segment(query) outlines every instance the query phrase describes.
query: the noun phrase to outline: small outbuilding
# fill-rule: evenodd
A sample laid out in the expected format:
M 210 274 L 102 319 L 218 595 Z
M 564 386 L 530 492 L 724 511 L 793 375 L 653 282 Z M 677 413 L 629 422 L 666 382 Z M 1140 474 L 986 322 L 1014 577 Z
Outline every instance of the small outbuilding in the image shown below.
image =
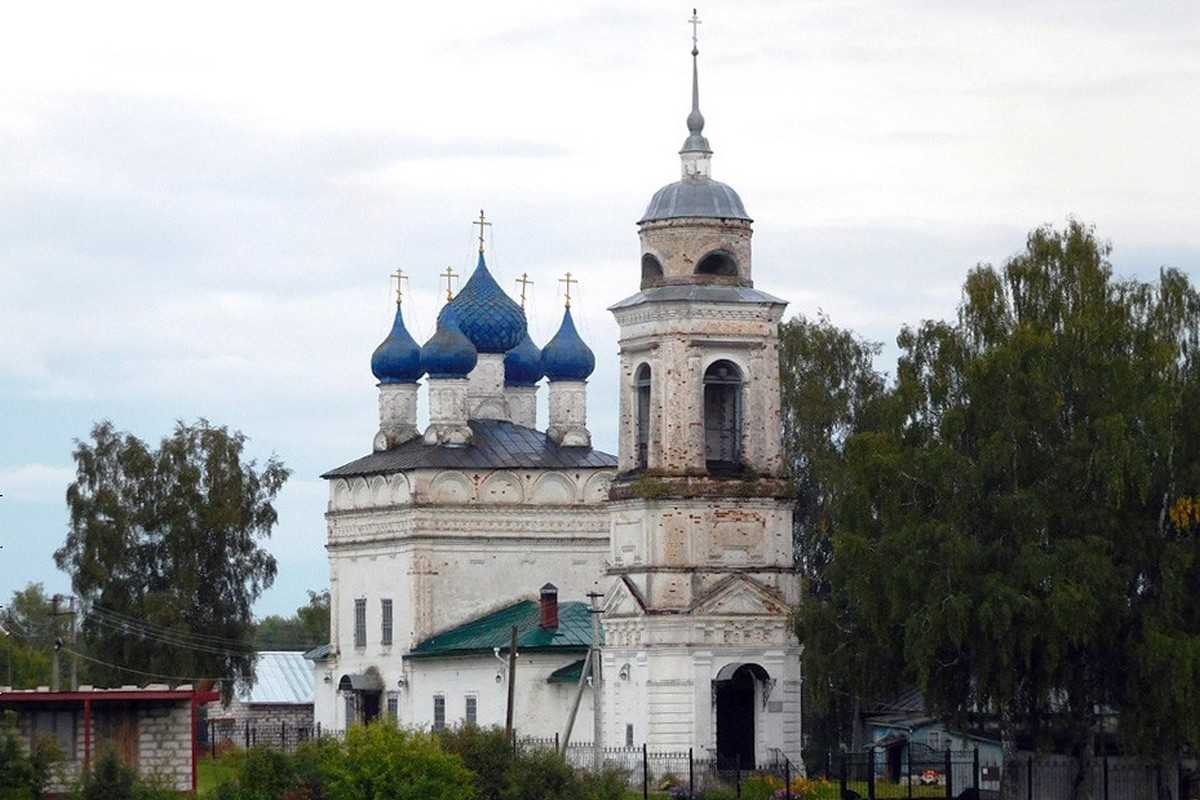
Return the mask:
M 300 651 L 261 651 L 256 654 L 253 682 L 238 682 L 228 706 L 214 700 L 207 708 L 208 733 L 214 736 L 218 745 L 227 742 L 242 742 L 248 724 L 255 741 L 266 743 L 281 735 L 285 741 L 290 737 L 308 736 L 313 723 L 313 670 Z
M 99 689 L 85 685 L 74 691 L 52 691 L 45 686 L 29 691 L 0 686 L 0 712 L 15 712 L 20 733 L 30 744 L 42 737 L 53 738 L 63 756 L 49 789 L 51 793 L 65 793 L 89 766 L 101 748 L 112 747 L 125 764 L 135 768 L 142 777 L 162 781 L 180 791 L 194 791 L 196 786 L 196 766 L 198 753 L 197 724 L 200 708 L 220 696 L 214 691 L 201 691 L 187 684 L 175 687 L 151 684 L 144 687 L 128 686 L 112 689 Z

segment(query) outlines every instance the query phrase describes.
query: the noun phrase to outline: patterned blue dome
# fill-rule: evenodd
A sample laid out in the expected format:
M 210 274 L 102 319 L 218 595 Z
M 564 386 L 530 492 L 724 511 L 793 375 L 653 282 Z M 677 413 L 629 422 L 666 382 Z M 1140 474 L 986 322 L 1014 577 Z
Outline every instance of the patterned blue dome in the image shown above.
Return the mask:
M 517 346 L 505 354 L 504 363 L 506 384 L 516 386 L 534 386 L 543 376 L 541 357 L 541 352 L 532 341 L 527 331 Z
M 480 353 L 505 353 L 517 346 L 526 331 L 526 317 L 521 307 L 506 294 L 496 282 L 487 268 L 483 253 L 480 253 L 476 269 L 456 297 L 442 309 L 443 316 L 452 307 L 458 314 L 461 330 Z
M 420 356 L 421 352 L 419 346 L 406 329 L 403 319 L 400 305 L 398 303 L 391 331 L 375 350 L 371 359 L 371 369 L 376 378 L 382 383 L 415 383 L 423 373 Z
M 542 350 L 542 368 L 547 378 L 552 381 L 567 380 L 585 380 L 595 368 L 595 356 L 583 341 L 576 330 L 569 307 L 565 311 L 560 329 Z
M 462 331 L 456 311 L 443 309 L 439 317 L 437 331 L 420 350 L 420 366 L 422 371 L 428 373 L 430 378 L 455 378 L 466 377 L 475 367 L 477 360 L 477 352 L 475 347 Z

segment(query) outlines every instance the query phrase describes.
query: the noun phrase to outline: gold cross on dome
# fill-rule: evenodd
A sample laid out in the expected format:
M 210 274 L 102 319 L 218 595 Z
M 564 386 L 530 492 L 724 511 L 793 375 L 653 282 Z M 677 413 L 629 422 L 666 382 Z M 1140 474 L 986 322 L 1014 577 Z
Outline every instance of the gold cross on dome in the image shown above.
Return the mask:
M 486 221 L 484 212 L 481 208 L 478 222 L 477 220 L 471 224 L 479 226 L 479 251 L 482 255 L 484 251 L 484 244 L 485 226 L 492 226 L 491 222 Z
M 571 283 L 577 284 L 580 282 L 572 278 L 572 272 L 566 272 L 564 278 L 559 279 L 559 282 L 565 284 L 565 307 L 569 309 L 571 305 Z
M 523 273 L 515 282 L 521 285 L 520 294 L 521 307 L 524 308 L 526 300 L 526 291 L 528 286 L 534 284 L 533 280 L 528 280 L 527 273 Z
M 447 302 L 453 300 L 452 284 L 452 280 L 458 277 L 457 273 L 454 272 L 452 267 L 449 265 L 444 273 L 440 273 L 440 277 L 445 278 L 447 282 Z
M 407 281 L 409 277 L 400 269 L 398 269 L 389 275 L 389 278 L 392 278 L 396 280 L 396 302 L 398 306 L 402 304 L 403 292 L 403 286 L 402 282 Z

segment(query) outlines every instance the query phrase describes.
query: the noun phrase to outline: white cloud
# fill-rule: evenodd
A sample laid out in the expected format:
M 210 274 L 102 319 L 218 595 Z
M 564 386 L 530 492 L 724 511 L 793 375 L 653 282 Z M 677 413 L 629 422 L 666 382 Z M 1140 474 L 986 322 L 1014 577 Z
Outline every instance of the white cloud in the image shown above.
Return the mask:
M 0 468 L 0 492 L 7 500 L 20 503 L 61 503 L 67 487 L 75 479 L 75 471 L 73 467 L 57 466 L 40 463 L 31 463 Z

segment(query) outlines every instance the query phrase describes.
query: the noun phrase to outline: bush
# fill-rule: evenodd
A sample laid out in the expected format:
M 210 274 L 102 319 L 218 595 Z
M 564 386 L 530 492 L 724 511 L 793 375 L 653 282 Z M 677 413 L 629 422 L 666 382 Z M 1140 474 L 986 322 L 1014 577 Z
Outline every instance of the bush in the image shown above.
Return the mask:
M 327 748 L 321 755 L 320 774 L 325 796 L 332 800 L 472 800 L 475 796 L 474 777 L 457 755 L 443 751 L 434 735 L 418 731 L 401 730 L 386 722 L 351 728 L 347 733 L 344 747 Z
M 626 795 L 626 790 L 628 786 L 629 772 L 621 767 L 607 766 L 599 773 L 588 773 L 580 775 L 579 779 L 580 787 L 579 797 L 583 800 L 622 800 Z
M 508 771 L 514 760 L 513 749 L 502 728 L 465 725 L 437 732 L 437 737 L 443 749 L 460 757 L 467 769 L 474 773 L 478 800 L 500 800 L 502 790 L 505 785 Z
M 505 783 L 500 796 L 502 800 L 580 800 L 582 788 L 575 772 L 558 753 L 552 750 L 536 750 L 522 754 L 513 761 L 507 773 Z

